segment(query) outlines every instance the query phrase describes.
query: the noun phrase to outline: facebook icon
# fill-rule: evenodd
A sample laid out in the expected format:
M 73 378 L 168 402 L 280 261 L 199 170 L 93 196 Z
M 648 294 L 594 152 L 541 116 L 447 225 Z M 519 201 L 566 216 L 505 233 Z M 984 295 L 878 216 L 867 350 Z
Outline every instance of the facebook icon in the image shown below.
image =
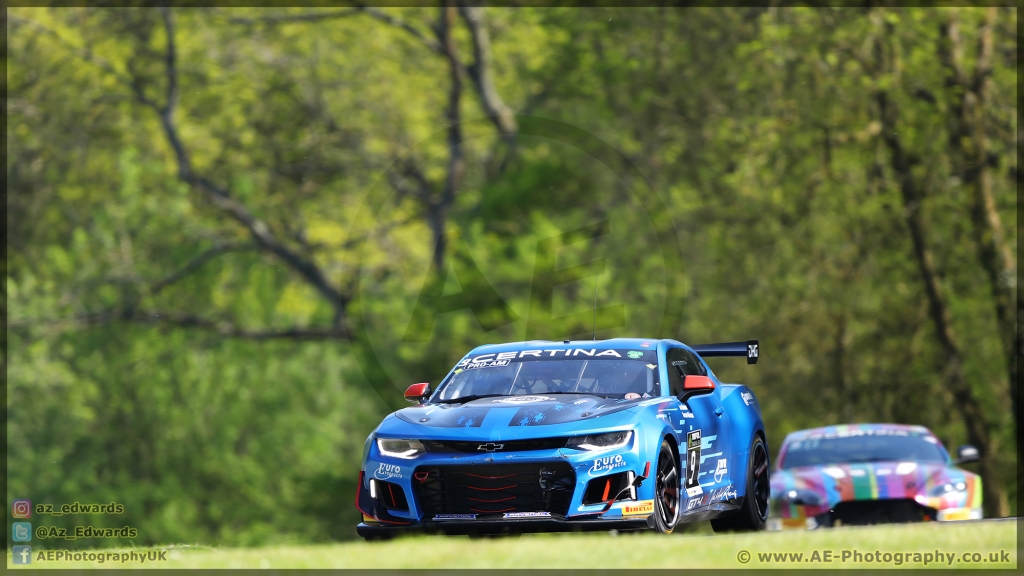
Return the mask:
M 12 546 L 12 556 L 13 564 L 18 565 L 22 565 L 31 564 L 31 555 L 32 551 L 31 546 Z

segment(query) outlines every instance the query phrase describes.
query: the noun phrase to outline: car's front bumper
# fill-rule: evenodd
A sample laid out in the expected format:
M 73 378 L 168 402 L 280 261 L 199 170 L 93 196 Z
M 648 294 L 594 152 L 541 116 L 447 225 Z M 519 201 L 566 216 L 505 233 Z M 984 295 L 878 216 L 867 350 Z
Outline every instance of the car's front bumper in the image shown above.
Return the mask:
M 783 511 L 788 515 L 781 517 L 773 514 L 766 522 L 766 530 L 784 530 L 815 529 L 821 527 L 836 527 L 846 525 L 863 525 L 870 524 L 938 521 L 943 522 L 981 519 L 983 515 L 982 508 L 958 507 L 954 506 L 938 509 L 928 506 L 923 502 L 936 503 L 922 498 L 917 499 L 876 499 L 838 502 L 830 507 L 793 506 L 773 500 L 770 509 Z
M 431 455 L 411 461 L 399 461 L 384 457 L 371 447 L 361 475 L 355 505 L 364 514 L 359 533 L 380 533 L 413 528 L 447 532 L 462 530 L 473 532 L 504 525 L 515 527 L 517 531 L 538 531 L 588 529 L 607 529 L 597 523 L 610 521 L 614 525 L 645 525 L 646 519 L 653 511 L 654 480 L 644 480 L 633 489 L 624 488 L 638 476 L 643 476 L 651 464 L 641 453 L 639 442 L 634 441 L 630 447 L 595 453 L 555 450 L 516 453 Z M 604 482 L 617 476 L 622 484 L 593 496 L 584 504 L 584 495 L 591 481 Z M 452 478 L 450 473 L 472 478 L 468 483 Z M 613 504 L 605 506 L 619 491 L 625 491 Z
M 511 520 L 488 520 L 429 522 L 401 525 L 391 525 L 374 522 L 370 520 L 357 524 L 357 533 L 363 538 L 387 537 L 410 533 L 426 533 L 455 535 L 478 534 L 514 534 L 548 532 L 571 532 L 619 530 L 624 531 L 646 529 L 650 527 L 647 518 L 619 518 L 610 520 L 595 517 L 588 519 L 565 519 L 555 518 Z

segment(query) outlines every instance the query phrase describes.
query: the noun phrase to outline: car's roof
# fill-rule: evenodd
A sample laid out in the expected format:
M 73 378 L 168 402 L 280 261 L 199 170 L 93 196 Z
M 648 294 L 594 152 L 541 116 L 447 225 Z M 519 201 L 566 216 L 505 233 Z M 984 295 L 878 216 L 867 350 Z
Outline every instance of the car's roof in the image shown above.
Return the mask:
M 869 435 L 880 432 L 884 433 L 902 432 L 908 435 L 925 435 L 934 436 L 925 426 L 888 423 L 856 423 L 858 424 L 834 425 L 796 431 L 791 433 L 785 438 L 785 442 L 816 437 L 838 437 L 862 435 Z
M 580 348 L 591 349 L 634 349 L 641 350 L 645 349 L 656 350 L 660 342 L 670 342 L 674 344 L 680 344 L 674 340 L 634 338 L 616 338 L 603 340 L 581 340 L 559 341 L 538 340 L 482 345 L 472 350 L 469 354 L 510 352 L 515 351 L 541 349 L 554 350 L 560 350 Z

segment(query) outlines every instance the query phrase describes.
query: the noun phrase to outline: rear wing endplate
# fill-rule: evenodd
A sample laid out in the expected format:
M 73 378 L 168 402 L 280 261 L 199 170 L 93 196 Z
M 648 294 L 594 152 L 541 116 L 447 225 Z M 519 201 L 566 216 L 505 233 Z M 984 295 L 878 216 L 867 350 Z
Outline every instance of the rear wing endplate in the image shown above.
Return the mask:
M 756 364 L 759 356 L 759 340 L 749 340 L 744 342 L 737 342 L 706 344 L 691 346 L 691 348 L 703 357 L 746 356 L 748 364 Z

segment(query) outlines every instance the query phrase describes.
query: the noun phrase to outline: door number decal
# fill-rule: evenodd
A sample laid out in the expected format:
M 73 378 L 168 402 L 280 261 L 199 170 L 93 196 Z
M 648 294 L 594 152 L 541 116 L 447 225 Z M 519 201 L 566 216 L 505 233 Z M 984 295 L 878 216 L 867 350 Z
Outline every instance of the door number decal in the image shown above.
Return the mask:
M 688 494 L 691 497 L 702 493 L 698 479 L 699 472 L 701 445 L 701 431 L 699 429 L 687 433 L 686 464 L 685 486 Z

